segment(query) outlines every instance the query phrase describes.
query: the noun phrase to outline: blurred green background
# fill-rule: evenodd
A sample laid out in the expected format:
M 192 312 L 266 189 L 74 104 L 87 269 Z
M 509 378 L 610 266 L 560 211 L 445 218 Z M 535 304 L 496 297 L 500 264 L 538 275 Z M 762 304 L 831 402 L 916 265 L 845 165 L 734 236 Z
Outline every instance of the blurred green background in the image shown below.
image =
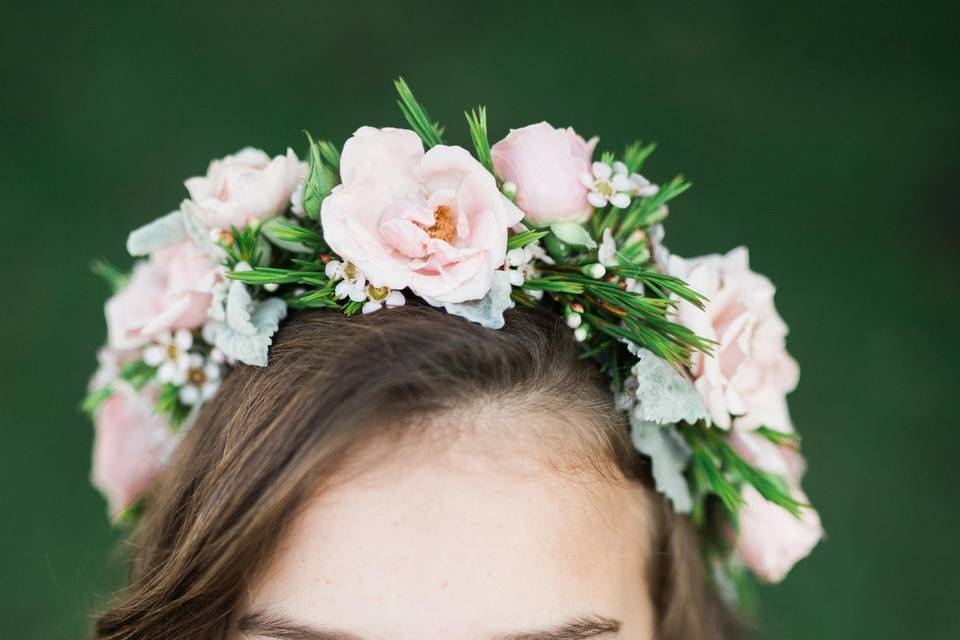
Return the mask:
M 178 206 L 184 178 L 202 173 L 208 161 L 249 144 L 280 154 L 288 144 L 303 152 L 302 129 L 342 142 L 359 124 L 401 125 L 389 81 L 402 73 L 455 142 L 467 143 L 461 110 L 482 102 L 489 106 L 492 138 L 541 118 L 601 137 L 601 147 L 616 148 L 637 136 L 661 143 L 647 174 L 660 182 L 682 171 L 696 186 L 673 206 L 668 244 L 683 256 L 749 245 L 754 267 L 779 284 L 778 306 L 793 328 L 789 346 L 804 368 L 792 405 L 812 466 L 805 485 L 820 509 L 830 537 L 777 589 L 764 589 L 762 638 L 960 638 L 960 573 L 956 403 L 958 375 L 958 162 L 957 3 L 623 2 L 407 3 L 236 2 L 5 3 L 0 10 L 0 181 L 4 286 L 0 390 L 0 638 L 83 639 L 91 615 L 123 575 L 102 500 L 87 484 L 92 429 L 76 409 L 104 330 L 101 305 L 107 288 L 87 271 L 92 257 L 128 264 L 122 248 L 128 230 Z

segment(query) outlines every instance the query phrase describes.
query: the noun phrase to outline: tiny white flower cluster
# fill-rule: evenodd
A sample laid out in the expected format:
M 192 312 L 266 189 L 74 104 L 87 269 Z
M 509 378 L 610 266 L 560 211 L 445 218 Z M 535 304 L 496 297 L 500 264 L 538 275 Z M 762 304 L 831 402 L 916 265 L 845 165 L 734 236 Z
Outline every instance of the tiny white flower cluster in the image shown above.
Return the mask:
M 521 248 L 514 248 L 507 252 L 505 270 L 508 274 L 511 285 L 521 288 L 527 280 L 539 277 L 539 270 L 536 265 L 537 261 L 550 265 L 554 263 L 553 259 L 548 255 L 539 242 L 534 241 Z M 542 290 L 525 289 L 526 293 L 535 299 L 541 299 L 543 295 Z
M 143 359 L 146 364 L 157 368 L 156 380 L 162 384 L 171 384 L 179 387 L 179 398 L 184 404 L 192 406 L 202 404 L 213 396 L 219 387 L 222 376 L 222 366 L 225 360 L 222 354 L 215 348 L 207 358 L 197 351 L 192 351 L 194 339 L 192 332 L 182 329 L 172 333 L 168 332 L 158 335 L 153 343 L 147 346 L 143 352 Z
M 603 208 L 608 204 L 621 209 L 628 207 L 632 197 L 649 197 L 656 194 L 659 190 L 658 186 L 653 184 L 639 173 L 630 173 L 628 168 L 623 162 L 617 161 L 612 165 L 600 161 L 592 163 L 591 173 L 585 173 L 580 176 L 581 181 L 590 191 L 587 198 L 591 205 L 597 208 Z
M 406 301 L 402 292 L 398 290 L 392 290 L 385 287 L 376 287 L 368 283 L 366 279 L 352 263 L 332 260 L 325 265 L 325 275 L 329 278 L 339 281 L 335 288 L 335 296 L 339 299 L 349 298 L 351 301 L 364 303 L 360 311 L 365 314 L 374 312 L 384 307 L 390 308 L 404 305 Z

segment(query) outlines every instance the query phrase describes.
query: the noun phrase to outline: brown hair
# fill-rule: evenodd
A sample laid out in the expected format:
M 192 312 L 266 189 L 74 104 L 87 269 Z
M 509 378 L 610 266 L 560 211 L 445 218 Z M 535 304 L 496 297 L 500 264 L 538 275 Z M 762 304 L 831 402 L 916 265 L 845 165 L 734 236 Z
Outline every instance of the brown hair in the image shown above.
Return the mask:
M 277 539 L 316 489 L 319 468 L 328 478 L 365 442 L 391 428 L 399 436 L 419 418 L 491 403 L 520 410 L 547 411 L 563 405 L 564 412 L 587 418 L 590 425 L 579 434 L 593 452 L 629 479 L 650 487 L 648 464 L 631 446 L 624 418 L 613 409 L 609 388 L 592 364 L 580 358 L 570 331 L 554 315 L 538 310 L 510 310 L 504 329 L 492 331 L 434 309 L 416 304 L 348 318 L 336 312 L 302 311 L 288 319 L 277 336 L 266 369 L 237 366 L 185 436 L 158 487 L 133 538 L 132 582 L 95 624 L 98 640 L 226 639 L 234 632 L 238 610 L 253 575 L 262 568 Z M 665 499 L 650 491 L 655 526 L 649 577 L 661 640 L 731 639 L 736 624 L 707 579 L 695 535 L 687 519 L 673 513 Z

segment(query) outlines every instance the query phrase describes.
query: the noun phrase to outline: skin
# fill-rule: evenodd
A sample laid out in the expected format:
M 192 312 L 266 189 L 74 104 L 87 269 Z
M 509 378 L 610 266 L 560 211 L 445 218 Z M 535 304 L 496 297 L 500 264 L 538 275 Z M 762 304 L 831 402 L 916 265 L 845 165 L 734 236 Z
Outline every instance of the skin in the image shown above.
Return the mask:
M 419 444 L 394 448 L 372 447 L 351 464 L 348 473 L 321 487 L 294 521 L 264 571 L 253 581 L 242 619 L 240 638 L 295 640 L 613 640 L 653 640 L 653 608 L 645 577 L 647 554 L 644 541 L 651 538 L 645 490 L 576 462 L 548 460 L 533 447 L 505 445 L 480 436 L 459 438 L 441 448 Z M 534 418 L 533 432 L 554 427 L 546 417 Z

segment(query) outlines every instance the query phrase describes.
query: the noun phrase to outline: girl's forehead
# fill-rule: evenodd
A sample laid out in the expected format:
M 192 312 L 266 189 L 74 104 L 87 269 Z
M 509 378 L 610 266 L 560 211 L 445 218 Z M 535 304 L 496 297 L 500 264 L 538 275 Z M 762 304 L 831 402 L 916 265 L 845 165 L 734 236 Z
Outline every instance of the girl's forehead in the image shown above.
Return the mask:
M 604 481 L 547 472 L 519 474 L 446 455 L 431 461 L 415 457 L 402 474 L 402 463 L 363 473 L 361 480 L 343 482 L 316 496 L 292 525 L 261 579 L 254 586 L 248 613 L 265 610 L 319 625 L 350 629 L 366 638 L 397 637 L 397 628 L 414 637 L 480 637 L 518 628 L 543 628 L 576 615 L 595 613 L 641 628 L 652 617 L 645 579 L 645 560 L 650 534 L 643 490 Z

